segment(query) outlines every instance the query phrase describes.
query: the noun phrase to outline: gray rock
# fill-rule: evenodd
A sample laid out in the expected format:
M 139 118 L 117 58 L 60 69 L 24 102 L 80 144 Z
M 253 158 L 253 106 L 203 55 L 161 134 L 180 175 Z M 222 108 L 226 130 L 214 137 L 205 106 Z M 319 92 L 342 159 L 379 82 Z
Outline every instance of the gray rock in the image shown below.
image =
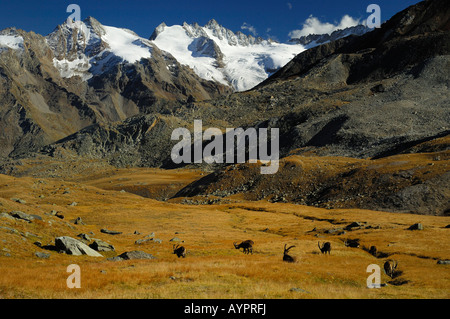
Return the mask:
M 92 243 L 88 246 L 97 251 L 113 251 L 115 250 L 114 246 L 106 242 L 99 239 L 93 239 L 93 243 Z
M 11 200 L 21 204 L 26 204 L 26 201 L 22 199 L 18 198 L 11 198 Z
M 115 261 L 113 262 L 118 261 L 123 261 L 124 259 L 118 256 L 113 257 L 107 258 L 108 261 Z
M 101 229 L 101 232 L 106 234 L 113 235 L 118 235 L 123 233 L 121 232 L 116 231 L 112 231 L 105 229 Z
M 118 256 L 119 257 L 124 260 L 144 259 L 155 259 L 157 258 L 152 255 L 142 251 L 133 251 L 129 252 L 126 252 Z
M 149 242 L 153 242 L 153 238 L 143 238 L 145 239 L 140 239 L 135 241 L 135 244 L 139 245 L 144 244 Z
M 64 236 L 62 237 L 57 237 L 55 240 L 55 244 L 56 248 L 70 255 L 86 255 L 94 257 L 103 257 L 103 256 L 85 244 L 71 237 Z
M 43 259 L 47 259 L 50 258 L 50 254 L 45 253 L 41 252 L 36 252 L 34 255 L 39 258 Z
M 79 225 L 84 225 L 86 224 L 82 221 L 81 217 L 78 217 L 74 220 L 74 224 Z
M 32 216 L 35 220 L 39 220 L 42 221 L 43 220 L 41 216 L 34 214 L 30 214 L 30 216 Z
M 328 234 L 339 233 L 340 233 L 344 230 L 341 228 L 332 228 L 334 229 L 329 229 L 324 231 L 324 233 Z
M 10 213 L 10 215 L 17 219 L 25 220 L 26 221 L 30 223 L 35 219 L 33 216 L 20 211 L 14 211 Z
M 447 265 L 450 264 L 450 260 L 440 260 L 436 263 L 439 264 L 443 264 Z
M 76 236 L 78 237 L 82 240 L 88 242 L 92 241 L 91 240 L 91 237 L 90 239 L 89 235 L 82 233 Z

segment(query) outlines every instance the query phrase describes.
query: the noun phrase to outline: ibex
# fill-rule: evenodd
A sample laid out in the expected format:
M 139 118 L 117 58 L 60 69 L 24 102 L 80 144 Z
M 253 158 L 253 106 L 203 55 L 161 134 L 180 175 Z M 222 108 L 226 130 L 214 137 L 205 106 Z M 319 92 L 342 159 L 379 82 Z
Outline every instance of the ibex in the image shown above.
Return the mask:
M 385 272 L 390 278 L 394 278 L 394 276 L 396 271 L 397 265 L 398 267 L 398 262 L 394 260 L 389 260 L 384 263 L 384 268 Z
M 283 261 L 292 263 L 295 262 L 296 262 L 296 258 L 289 255 L 288 254 L 289 250 L 295 247 L 296 246 L 291 246 L 288 248 L 286 248 L 287 244 L 285 244 L 284 249 L 283 257 Z
M 175 248 L 175 245 L 173 245 L 173 254 L 175 254 L 179 257 L 178 258 L 182 257 L 185 258 L 186 256 L 186 251 L 185 247 L 181 246 L 181 247 L 178 245 L 177 244 Z
M 318 246 L 322 254 L 326 253 L 330 254 L 331 252 L 331 244 L 330 242 L 326 242 L 321 246 L 320 247 L 320 242 L 318 242 Z
M 236 249 L 238 249 L 243 248 L 243 252 L 248 254 L 249 253 L 253 254 L 253 248 L 254 242 L 251 240 L 248 240 L 241 242 L 238 246 L 235 241 L 233 244 Z

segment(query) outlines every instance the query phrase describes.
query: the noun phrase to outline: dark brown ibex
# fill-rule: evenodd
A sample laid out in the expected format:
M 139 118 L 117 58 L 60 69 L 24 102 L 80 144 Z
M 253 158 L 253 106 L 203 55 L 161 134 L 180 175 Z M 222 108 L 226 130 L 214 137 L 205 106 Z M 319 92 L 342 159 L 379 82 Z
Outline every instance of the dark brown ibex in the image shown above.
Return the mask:
M 185 247 L 181 246 L 181 247 L 178 245 L 173 245 L 173 254 L 175 254 L 179 257 L 178 258 L 182 257 L 185 258 L 186 256 L 186 251 Z
M 331 244 L 330 242 L 326 242 L 321 246 L 320 247 L 320 242 L 318 242 L 318 246 L 322 254 L 326 254 L 326 253 L 330 254 L 331 252 Z
M 283 257 L 283 261 L 292 263 L 296 262 L 296 258 L 289 255 L 288 254 L 289 250 L 295 247 L 296 246 L 291 246 L 288 248 L 286 248 L 287 244 L 285 244 L 284 249 Z
M 243 252 L 247 254 L 249 253 L 253 254 L 253 248 L 254 242 L 251 240 L 248 240 L 241 242 L 238 246 L 235 241 L 233 244 L 236 249 L 238 249 L 243 248 Z
M 398 262 L 394 260 L 389 260 L 384 263 L 384 268 L 385 272 L 391 279 L 394 278 L 398 264 Z

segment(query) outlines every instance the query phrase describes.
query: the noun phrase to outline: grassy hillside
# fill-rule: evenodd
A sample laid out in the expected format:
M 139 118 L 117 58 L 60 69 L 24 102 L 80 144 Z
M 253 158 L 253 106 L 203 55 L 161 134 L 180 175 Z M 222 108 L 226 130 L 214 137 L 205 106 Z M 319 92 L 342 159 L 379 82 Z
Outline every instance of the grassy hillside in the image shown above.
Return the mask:
M 31 223 L 2 216 L 0 222 L 0 296 L 4 298 L 449 298 L 450 281 L 448 265 L 438 265 L 437 260 L 450 258 L 450 248 L 448 237 L 450 217 L 423 216 L 352 209 L 325 209 L 291 204 L 262 201 L 251 202 L 235 196 L 232 203 L 212 205 L 185 205 L 158 201 L 118 190 L 117 179 L 121 177 L 126 190 L 125 174 L 129 183 L 164 186 L 164 171 L 137 169 L 72 177 L 70 182 L 58 179 L 0 176 L 0 210 L 6 213 L 17 210 L 41 216 L 43 220 L 35 220 Z M 115 246 L 115 252 L 103 252 L 104 258 L 66 255 L 40 248 L 32 243 L 52 244 L 57 236 L 72 236 L 92 232 L 91 238 L 99 238 Z M 376 258 L 363 249 L 373 246 L 398 262 L 402 274 L 395 281 L 380 289 L 367 289 L 366 284 L 368 264 L 378 264 L 381 268 L 387 258 Z M 108 258 L 134 249 L 150 253 L 158 259 L 151 260 L 108 261 Z M 68 289 L 66 267 L 71 264 L 78 264 L 81 268 L 81 289 Z M 245 255 L 233 247 L 233 242 L 251 239 L 255 241 L 254 255 Z M 201 173 L 193 171 L 169 171 L 166 181 L 178 176 L 187 183 Z M 178 259 L 172 252 L 173 238 L 179 238 L 188 251 L 187 257 Z M 289 264 L 282 261 L 284 244 L 295 245 L 290 254 L 298 258 L 297 263 Z M 318 242 L 330 241 L 332 246 L 331 255 L 321 255 L 318 246 Z M 329 230 L 344 228 L 353 222 L 359 222 L 363 227 L 340 234 Z M 351 248 L 344 245 L 345 238 L 360 238 L 361 248 Z M 139 246 L 134 242 L 151 234 L 162 242 L 153 241 Z M 416 231 L 406 230 L 411 224 L 423 223 L 424 229 Z M 121 235 L 110 235 L 99 232 L 103 228 L 120 231 Z M 51 254 L 49 259 L 37 258 L 34 253 L 39 251 Z M 62 212 L 64 220 L 51 215 L 51 210 Z M 72 221 L 80 216 L 86 225 L 75 225 Z M 382 283 L 393 281 L 382 272 Z

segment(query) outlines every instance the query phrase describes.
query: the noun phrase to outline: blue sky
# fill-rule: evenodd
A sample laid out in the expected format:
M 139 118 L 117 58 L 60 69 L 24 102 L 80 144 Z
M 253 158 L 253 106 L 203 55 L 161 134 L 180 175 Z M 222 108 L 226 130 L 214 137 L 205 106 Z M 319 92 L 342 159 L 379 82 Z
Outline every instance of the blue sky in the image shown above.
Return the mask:
M 105 25 L 127 28 L 132 30 L 141 36 L 148 38 L 156 27 L 163 21 L 168 25 L 196 22 L 204 26 L 210 19 L 214 18 L 222 25 L 234 31 L 241 31 L 247 34 L 253 34 L 266 38 L 271 37 L 283 42 L 288 41 L 290 32 L 301 29 L 306 20 L 312 15 L 321 23 L 339 24 L 343 16 L 347 15 L 356 20 L 365 20 L 369 15 L 366 11 L 367 6 L 372 3 L 378 4 L 381 9 L 381 18 L 384 22 L 397 12 L 420 1 L 416 0 L 403 0 L 399 1 L 385 0 L 289 0 L 285 1 L 247 0 L 210 1 L 202 0 L 187 1 L 175 0 L 112 0 L 108 1 L 100 0 L 73 0 L 69 1 L 59 0 L 44 0 L 40 1 L 30 0 L 0 0 L 0 30 L 9 27 L 15 27 L 45 35 L 49 33 L 70 15 L 66 11 L 68 4 L 78 4 L 81 9 L 81 20 L 91 15 Z

